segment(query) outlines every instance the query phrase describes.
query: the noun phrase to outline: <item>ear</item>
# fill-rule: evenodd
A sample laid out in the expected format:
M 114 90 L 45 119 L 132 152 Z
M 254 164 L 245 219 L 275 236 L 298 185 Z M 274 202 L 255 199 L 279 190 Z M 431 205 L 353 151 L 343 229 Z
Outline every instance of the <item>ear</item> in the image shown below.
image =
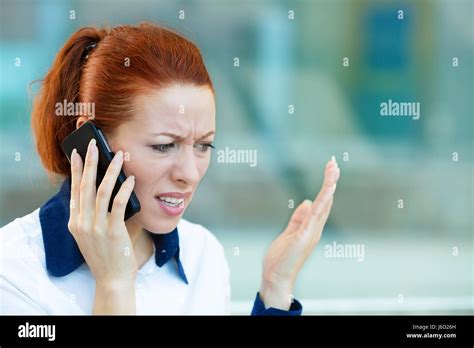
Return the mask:
M 76 124 L 76 129 L 77 129 L 89 120 L 89 117 L 85 116 L 82 116 L 78 117 Z

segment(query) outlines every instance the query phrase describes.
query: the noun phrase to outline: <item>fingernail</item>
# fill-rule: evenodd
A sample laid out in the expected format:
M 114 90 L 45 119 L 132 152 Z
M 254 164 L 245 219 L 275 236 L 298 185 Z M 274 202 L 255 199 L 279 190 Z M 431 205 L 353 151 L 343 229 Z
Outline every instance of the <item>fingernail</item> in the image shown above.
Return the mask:
M 335 161 L 335 156 L 334 155 L 331 157 L 331 161 L 335 162 L 336 160 Z
M 135 182 L 135 178 L 132 174 L 130 177 L 129 175 L 129 179 L 131 183 L 134 183 Z
M 76 154 L 77 154 L 77 152 L 76 148 L 74 148 L 71 154 L 71 163 L 74 163 Z
M 123 157 L 123 153 L 122 151 L 118 151 L 115 155 L 113 161 L 116 163 L 120 162 Z
M 89 144 L 88 149 L 89 151 L 90 149 L 91 153 L 95 154 L 97 148 L 96 145 L 96 141 L 93 137 L 93 140 L 92 138 Z

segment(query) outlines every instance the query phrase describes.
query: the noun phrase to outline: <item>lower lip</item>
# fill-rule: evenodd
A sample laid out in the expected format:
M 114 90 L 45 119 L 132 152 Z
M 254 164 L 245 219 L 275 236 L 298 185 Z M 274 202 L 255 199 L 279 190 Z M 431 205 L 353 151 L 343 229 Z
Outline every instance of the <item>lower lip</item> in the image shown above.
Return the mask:
M 184 210 L 186 201 L 185 200 L 182 206 L 180 206 L 172 207 L 167 205 L 162 201 L 158 198 L 155 198 L 159 204 L 161 208 L 167 215 L 174 216 L 180 215 Z

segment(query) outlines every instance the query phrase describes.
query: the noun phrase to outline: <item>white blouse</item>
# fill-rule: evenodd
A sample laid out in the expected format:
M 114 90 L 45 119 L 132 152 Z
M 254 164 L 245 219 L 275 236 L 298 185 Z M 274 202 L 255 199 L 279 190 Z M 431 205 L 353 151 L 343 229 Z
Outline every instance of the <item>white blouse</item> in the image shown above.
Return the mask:
M 16 219 L 0 229 L 0 314 L 45 314 L 72 315 L 92 314 L 95 294 L 95 280 L 90 270 L 85 262 L 69 274 L 58 277 L 51 275 L 47 269 L 44 243 L 38 208 L 30 214 Z M 136 313 L 142 315 L 155 314 L 230 314 L 230 288 L 229 269 L 222 246 L 214 236 L 203 226 L 181 219 L 178 225 L 179 245 L 179 256 L 188 284 L 180 277 L 175 262 L 166 262 L 161 268 L 156 263 L 154 254 L 138 271 L 136 282 Z

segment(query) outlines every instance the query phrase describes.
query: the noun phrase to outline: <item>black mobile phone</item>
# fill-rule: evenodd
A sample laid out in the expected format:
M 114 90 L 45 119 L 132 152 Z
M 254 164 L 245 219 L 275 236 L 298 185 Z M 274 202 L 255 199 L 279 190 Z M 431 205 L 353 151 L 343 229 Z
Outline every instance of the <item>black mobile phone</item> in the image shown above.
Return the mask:
M 84 162 L 90 140 L 94 138 L 96 140 L 99 156 L 97 169 L 96 188 L 97 189 L 102 181 L 109 165 L 115 155 L 111 150 L 102 131 L 95 125 L 92 122 L 88 121 L 65 138 L 62 144 L 62 148 L 69 161 L 71 161 L 70 155 L 75 147 L 77 152 L 81 157 Z M 140 203 L 133 190 L 127 204 L 125 214 L 125 221 L 131 217 L 136 213 L 140 211 Z M 113 201 L 121 186 L 126 179 L 125 173 L 121 170 L 111 196 L 109 204 L 108 211 L 111 212 Z

